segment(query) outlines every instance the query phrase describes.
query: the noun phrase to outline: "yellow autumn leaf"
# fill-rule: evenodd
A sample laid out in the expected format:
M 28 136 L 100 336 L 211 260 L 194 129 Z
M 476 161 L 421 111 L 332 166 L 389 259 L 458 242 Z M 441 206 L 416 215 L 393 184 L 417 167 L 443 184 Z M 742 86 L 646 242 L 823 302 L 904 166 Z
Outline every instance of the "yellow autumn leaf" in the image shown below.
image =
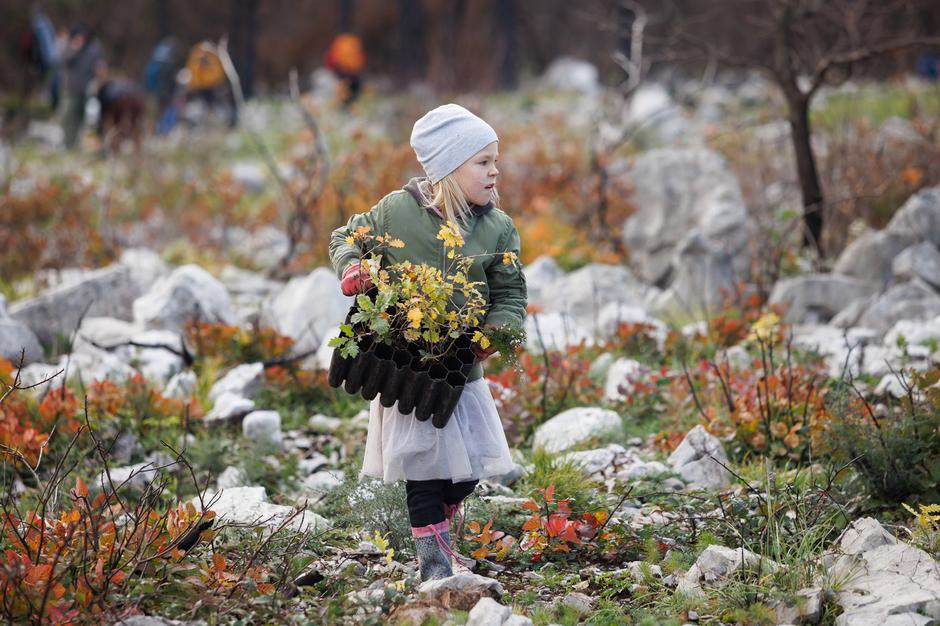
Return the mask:
M 489 339 L 480 331 L 475 331 L 474 336 L 473 334 L 472 342 L 477 343 L 482 349 L 486 349 L 489 347 L 490 343 Z
M 355 245 L 355 237 L 352 235 L 345 237 L 345 240 L 346 244 L 351 245 Z
M 389 245 L 392 247 L 397 248 L 401 248 L 405 247 L 405 243 L 400 239 L 395 239 L 389 240 Z
M 409 322 L 411 328 L 416 328 L 420 327 L 421 322 L 423 318 L 423 314 L 421 310 L 417 308 L 410 308 L 407 314 L 407 318 Z
M 459 229 L 455 224 L 446 221 L 441 227 L 437 236 L 437 239 L 442 240 L 445 248 L 452 248 L 461 247 L 464 245 L 464 241 Z

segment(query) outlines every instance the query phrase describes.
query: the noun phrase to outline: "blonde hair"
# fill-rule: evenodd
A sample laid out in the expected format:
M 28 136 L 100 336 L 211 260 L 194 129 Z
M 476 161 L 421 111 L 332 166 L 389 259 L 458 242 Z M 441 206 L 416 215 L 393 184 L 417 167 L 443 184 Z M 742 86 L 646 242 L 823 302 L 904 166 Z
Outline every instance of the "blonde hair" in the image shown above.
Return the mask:
M 446 220 L 458 226 L 461 231 L 465 231 L 472 213 L 470 206 L 453 173 L 446 176 L 434 185 L 427 179 L 421 182 L 420 189 L 427 202 L 424 208 L 437 208 Z M 499 207 L 499 198 L 498 193 L 494 187 L 492 195 L 492 202 L 494 207 Z

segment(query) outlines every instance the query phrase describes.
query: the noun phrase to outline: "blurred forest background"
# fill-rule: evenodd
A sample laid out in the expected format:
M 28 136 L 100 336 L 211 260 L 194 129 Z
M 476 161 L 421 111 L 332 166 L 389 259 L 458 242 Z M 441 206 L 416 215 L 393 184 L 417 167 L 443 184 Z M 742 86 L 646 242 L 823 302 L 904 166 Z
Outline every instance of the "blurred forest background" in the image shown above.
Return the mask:
M 507 0 L 139 0 L 87 2 L 79 0 L 50 0 L 41 3 L 58 29 L 82 21 L 101 41 L 111 68 L 133 79 L 140 76 L 151 52 L 161 38 L 170 34 L 187 45 L 228 35 L 232 57 L 248 96 L 284 87 L 292 67 L 304 75 L 319 66 L 334 34 L 348 30 L 361 37 L 369 57 L 368 71 L 399 83 L 424 78 L 436 87 L 453 90 L 488 90 L 515 86 L 523 77 L 539 75 L 555 58 L 569 54 L 597 65 L 603 83 L 621 81 L 623 72 L 613 59 L 612 52 L 629 50 L 633 2 L 621 3 L 611 0 L 542 0 L 536 3 Z M 648 12 L 646 57 L 697 69 L 707 61 L 707 55 L 698 54 L 689 37 L 677 38 L 680 25 L 694 25 L 696 39 L 718 45 L 732 44 L 741 50 L 758 50 L 767 44 L 767 30 L 755 26 L 754 19 L 767 14 L 767 4 L 750 0 L 673 0 L 636 2 Z M 815 3 L 831 12 L 830 19 L 848 21 L 863 15 L 866 26 L 857 34 L 863 39 L 870 28 L 891 29 L 892 36 L 940 34 L 940 3 L 930 0 L 881 3 L 855 2 Z M 17 46 L 27 29 L 32 3 L 25 0 L 1 0 L 0 10 L 6 17 L 0 25 L 0 36 L 6 44 L 0 51 L 0 83 L 9 87 L 22 79 Z M 904 47 L 856 69 L 883 76 L 912 68 L 918 50 Z

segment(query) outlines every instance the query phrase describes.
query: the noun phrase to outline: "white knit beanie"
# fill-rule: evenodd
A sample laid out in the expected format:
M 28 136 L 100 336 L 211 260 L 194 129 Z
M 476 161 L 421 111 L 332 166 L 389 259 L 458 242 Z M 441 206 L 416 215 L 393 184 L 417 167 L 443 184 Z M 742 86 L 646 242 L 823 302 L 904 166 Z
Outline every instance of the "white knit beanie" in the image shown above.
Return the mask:
M 438 107 L 428 112 L 414 124 L 410 142 L 419 161 L 432 183 L 436 183 L 452 172 L 486 146 L 499 140 L 492 127 L 483 120 L 466 109 L 456 104 L 450 103 Z

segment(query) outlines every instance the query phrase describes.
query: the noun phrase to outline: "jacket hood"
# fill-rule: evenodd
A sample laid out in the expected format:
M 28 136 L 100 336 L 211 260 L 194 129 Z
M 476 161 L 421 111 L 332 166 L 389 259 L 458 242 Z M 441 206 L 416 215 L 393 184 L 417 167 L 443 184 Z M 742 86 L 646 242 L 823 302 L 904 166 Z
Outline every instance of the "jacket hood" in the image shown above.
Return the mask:
M 433 212 L 440 217 L 444 216 L 437 207 L 429 207 L 429 200 L 421 190 L 422 184 L 430 180 L 426 177 L 414 177 L 402 188 L 411 194 L 419 206 L 424 207 Z M 470 204 L 469 206 L 472 213 L 478 217 L 484 215 L 492 210 L 494 206 L 492 202 L 489 202 L 485 205 Z

